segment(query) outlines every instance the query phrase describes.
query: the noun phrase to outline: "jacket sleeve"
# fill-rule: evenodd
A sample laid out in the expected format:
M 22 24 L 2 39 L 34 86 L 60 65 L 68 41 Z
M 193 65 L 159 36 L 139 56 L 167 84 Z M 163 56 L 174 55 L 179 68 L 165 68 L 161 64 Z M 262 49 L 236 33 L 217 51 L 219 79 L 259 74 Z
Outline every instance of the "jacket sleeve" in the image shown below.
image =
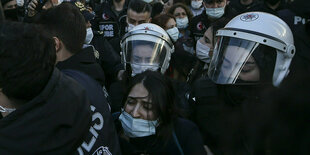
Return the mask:
M 100 57 L 99 56 L 100 63 L 104 71 L 107 75 L 106 75 L 110 82 L 111 81 L 115 81 L 117 77 L 118 72 L 123 69 L 123 67 L 121 63 L 120 56 L 116 53 L 114 49 L 108 41 L 101 35 L 95 35 L 91 43 L 94 47 L 98 50 Z

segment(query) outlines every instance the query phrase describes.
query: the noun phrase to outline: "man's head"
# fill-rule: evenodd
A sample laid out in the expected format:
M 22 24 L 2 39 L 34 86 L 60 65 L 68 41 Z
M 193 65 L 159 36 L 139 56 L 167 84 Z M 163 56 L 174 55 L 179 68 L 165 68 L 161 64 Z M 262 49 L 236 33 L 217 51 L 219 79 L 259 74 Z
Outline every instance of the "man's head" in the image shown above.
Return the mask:
M 10 107 L 15 107 L 18 105 L 8 105 L 4 98 L 8 98 L 9 100 L 28 101 L 32 99 L 40 93 L 47 83 L 53 71 L 56 58 L 53 38 L 44 33 L 40 27 L 30 24 L 8 22 L 0 23 L 0 106 L 5 108 Z
M 141 0 L 131 0 L 128 6 L 127 17 L 127 22 L 130 28 L 131 27 L 136 26 L 143 23 L 149 23 L 151 19 L 151 15 L 152 9 L 151 5 Z
M 207 14 L 209 18 L 213 19 L 217 19 L 223 16 L 225 12 L 225 8 L 227 4 L 227 0 L 204 0 L 204 4 L 203 2 L 205 9 L 206 7 L 206 14 Z
M 56 44 L 55 46 L 57 54 L 57 61 L 62 61 L 69 57 L 63 57 L 64 50 L 67 54 L 72 55 L 76 53 L 81 51 L 86 35 L 86 23 L 84 18 L 78 8 L 73 5 L 69 3 L 62 3 L 61 5 L 51 8 L 44 12 L 42 12 L 37 22 L 38 23 L 43 25 L 47 31 L 49 31 L 53 36 Z

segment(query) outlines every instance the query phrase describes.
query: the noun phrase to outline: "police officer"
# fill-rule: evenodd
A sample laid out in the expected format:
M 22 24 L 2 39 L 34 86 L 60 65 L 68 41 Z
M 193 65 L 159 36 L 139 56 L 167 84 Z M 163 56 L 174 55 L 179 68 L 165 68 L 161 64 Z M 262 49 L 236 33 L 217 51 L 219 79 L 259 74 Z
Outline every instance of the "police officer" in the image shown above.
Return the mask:
M 242 114 L 243 106 L 261 102 L 261 93 L 265 88 L 272 87 L 276 87 L 280 85 L 289 72 L 289 67 L 292 59 L 296 51 L 294 45 L 293 35 L 287 24 L 279 18 L 271 14 L 260 12 L 250 12 L 239 15 L 234 18 L 222 29 L 218 30 L 216 36 L 220 38 L 215 48 L 208 72 L 208 76 L 197 81 L 193 87 L 193 98 L 196 102 L 195 115 L 195 119 L 203 134 L 208 145 L 214 153 L 245 154 L 251 154 L 251 144 L 248 143 L 243 135 L 241 120 L 235 118 Z
M 288 80 L 295 80 L 296 75 L 303 75 L 305 72 L 310 71 L 310 56 L 309 52 L 310 48 L 310 38 L 307 34 L 306 24 L 308 20 L 309 22 L 310 4 L 305 0 L 295 0 L 295 1 L 289 4 L 287 9 L 282 10 L 278 11 L 278 16 L 282 19 L 288 24 L 292 31 L 294 35 L 294 39 L 296 48 L 296 54 L 293 60 L 292 61 L 291 69 L 293 74 L 289 74 Z
M 109 40 L 116 37 L 121 37 L 125 32 L 126 24 L 127 8 L 129 1 L 127 0 L 107 0 L 103 2 L 99 8 L 95 10 L 96 15 L 95 19 L 92 23 L 92 27 L 95 33 L 93 34 L 98 35 L 102 35 L 107 39 Z
M 205 8 L 205 12 L 204 12 L 197 16 L 193 18 L 190 25 L 190 29 L 192 37 L 197 41 L 202 37 L 203 37 L 204 32 L 207 30 L 211 23 L 212 23 L 221 18 L 231 18 L 235 16 L 236 15 L 236 11 L 233 10 L 227 2 L 227 0 L 204 0 L 203 4 Z

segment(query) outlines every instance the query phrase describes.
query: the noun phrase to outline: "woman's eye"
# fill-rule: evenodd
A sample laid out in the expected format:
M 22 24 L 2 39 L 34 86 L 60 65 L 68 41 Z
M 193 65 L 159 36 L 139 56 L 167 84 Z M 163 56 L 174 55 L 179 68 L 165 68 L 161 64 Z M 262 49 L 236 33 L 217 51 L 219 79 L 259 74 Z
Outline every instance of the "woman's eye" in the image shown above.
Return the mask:
M 147 110 L 151 110 L 152 109 L 152 105 L 150 104 L 145 104 L 144 103 L 143 108 Z
M 129 99 L 127 100 L 127 104 L 128 104 L 130 105 L 135 104 L 135 100 Z

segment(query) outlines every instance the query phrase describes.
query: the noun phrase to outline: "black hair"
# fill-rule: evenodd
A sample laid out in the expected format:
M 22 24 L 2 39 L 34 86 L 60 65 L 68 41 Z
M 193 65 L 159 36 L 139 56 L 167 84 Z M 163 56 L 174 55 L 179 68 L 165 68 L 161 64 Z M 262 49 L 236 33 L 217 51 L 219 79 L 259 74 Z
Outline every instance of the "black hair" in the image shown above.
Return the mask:
M 0 25 L 0 88 L 2 88 L 2 92 L 10 99 L 14 99 L 18 100 L 27 101 L 32 99 L 36 96 L 42 91 L 49 79 L 53 71 L 56 59 L 55 43 L 51 36 L 43 32 L 42 28 L 36 25 L 13 22 L 2 22 Z
M 69 52 L 73 54 L 78 52 L 81 50 L 86 37 L 86 23 L 84 18 L 78 8 L 73 5 L 69 3 L 63 3 L 58 6 L 52 8 L 42 12 L 36 23 L 42 24 L 53 36 L 57 37 L 62 41 Z
M 144 84 L 143 85 L 149 93 L 149 98 L 152 102 L 154 112 L 159 119 L 159 126 L 156 128 L 158 137 L 165 140 L 165 139 L 170 137 L 172 133 L 173 129 L 173 121 L 176 119 L 177 115 L 177 111 L 175 105 L 175 94 L 171 81 L 166 77 L 160 73 L 159 72 L 151 71 L 148 70 L 140 74 L 138 74 L 132 78 L 126 90 L 125 96 L 123 99 L 123 104 L 125 105 L 127 98 L 128 95 L 134 86 L 140 83 Z
M 129 9 L 138 13 L 142 13 L 147 12 L 151 13 L 152 11 L 152 7 L 151 5 L 147 3 L 142 0 L 131 0 L 129 3 L 128 7 L 128 11 Z

